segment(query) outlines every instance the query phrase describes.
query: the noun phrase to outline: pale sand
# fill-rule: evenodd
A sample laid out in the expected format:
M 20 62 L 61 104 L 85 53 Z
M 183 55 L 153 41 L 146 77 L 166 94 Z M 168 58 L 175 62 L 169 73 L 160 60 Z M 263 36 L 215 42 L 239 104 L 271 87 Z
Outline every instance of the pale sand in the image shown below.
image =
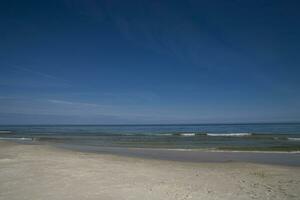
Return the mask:
M 1 141 L 0 146 L 0 200 L 59 200 L 74 199 L 83 200 L 87 199 L 108 200 L 113 199 L 120 200 L 125 199 L 144 200 L 151 199 L 155 200 L 200 199 L 206 200 L 229 199 L 270 199 L 274 200 L 295 199 L 300 199 L 300 167 L 275 166 L 258 164 L 240 163 L 197 163 L 155 160 L 138 158 L 133 158 L 110 155 L 87 153 L 65 150 L 45 145 L 27 145 L 17 144 Z

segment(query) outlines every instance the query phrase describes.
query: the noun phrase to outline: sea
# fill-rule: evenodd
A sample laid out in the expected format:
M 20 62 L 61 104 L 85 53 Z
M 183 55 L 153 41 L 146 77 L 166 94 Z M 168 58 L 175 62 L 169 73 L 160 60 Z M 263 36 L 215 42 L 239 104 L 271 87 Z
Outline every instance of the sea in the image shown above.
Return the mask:
M 144 148 L 175 149 L 195 149 L 218 150 L 256 150 L 269 151 L 300 151 L 300 123 L 254 123 L 248 124 L 165 124 L 143 125 L 0 125 L 0 140 L 10 140 L 28 143 L 44 143 L 67 144 L 90 146 L 109 147 Z

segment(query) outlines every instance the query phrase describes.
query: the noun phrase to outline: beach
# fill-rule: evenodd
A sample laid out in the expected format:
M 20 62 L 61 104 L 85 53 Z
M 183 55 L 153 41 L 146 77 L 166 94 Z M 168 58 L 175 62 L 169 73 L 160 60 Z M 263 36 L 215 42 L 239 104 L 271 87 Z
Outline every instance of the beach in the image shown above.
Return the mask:
M 6 141 L 0 141 L 0 199 L 11 200 L 28 199 L 32 200 L 39 199 L 57 199 L 61 200 L 70 199 L 165 199 L 265 199 L 299 199 L 300 193 L 300 167 L 292 166 L 274 165 L 240 162 L 220 162 L 216 163 L 206 162 L 185 162 L 134 157 L 78 151 L 37 144 L 32 145 L 15 143 Z

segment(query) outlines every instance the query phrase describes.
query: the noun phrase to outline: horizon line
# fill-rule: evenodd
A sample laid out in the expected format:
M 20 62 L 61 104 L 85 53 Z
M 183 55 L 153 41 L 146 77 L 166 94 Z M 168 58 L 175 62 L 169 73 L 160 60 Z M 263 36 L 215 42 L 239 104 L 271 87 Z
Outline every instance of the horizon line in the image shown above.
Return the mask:
M 81 124 L 77 123 L 72 123 L 66 124 L 68 123 L 64 123 L 58 124 L 60 123 L 47 124 L 43 123 L 39 124 L 30 123 L 26 124 L 0 124 L 0 126 L 177 126 L 175 125 L 183 126 L 187 126 L 206 125 L 238 125 L 257 124 L 300 124 L 300 121 L 282 121 L 278 122 L 222 122 L 202 123 L 154 123 L 116 123 L 108 124 L 110 123 L 102 124 L 96 124 L 92 123 L 90 124 L 86 123 Z

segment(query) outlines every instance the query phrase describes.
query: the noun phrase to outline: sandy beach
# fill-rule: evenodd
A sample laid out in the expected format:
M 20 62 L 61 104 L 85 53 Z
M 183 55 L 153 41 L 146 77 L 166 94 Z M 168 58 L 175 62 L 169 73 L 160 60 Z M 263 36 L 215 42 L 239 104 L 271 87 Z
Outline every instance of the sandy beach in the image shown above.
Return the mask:
M 154 160 L 154 159 L 133 158 L 113 155 L 82 152 L 67 150 L 45 145 L 27 145 L 0 141 L 0 199 L 7 200 L 28 200 L 46 199 L 52 200 L 81 199 L 134 199 L 138 200 L 143 199 L 182 199 L 224 199 L 299 199 L 300 193 L 300 167 L 294 167 L 231 162 L 227 163 L 200 163 Z

